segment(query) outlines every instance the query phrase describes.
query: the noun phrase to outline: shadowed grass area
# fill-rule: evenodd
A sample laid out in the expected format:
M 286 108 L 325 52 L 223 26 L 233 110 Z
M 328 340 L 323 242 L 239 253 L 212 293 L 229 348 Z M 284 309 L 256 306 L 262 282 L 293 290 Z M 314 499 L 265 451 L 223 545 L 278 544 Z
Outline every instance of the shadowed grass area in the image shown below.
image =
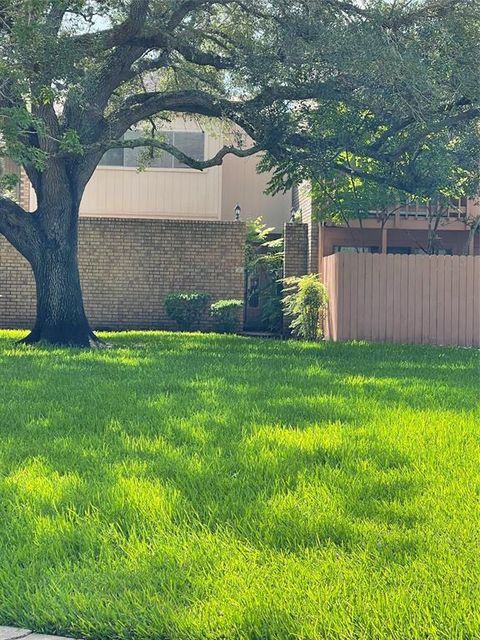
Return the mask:
M 0 332 L 0 623 L 94 638 L 137 639 L 412 639 L 480 639 L 480 432 L 478 352 L 472 350 L 356 344 L 308 344 L 200 334 L 138 333 L 107 335 L 114 348 L 90 352 L 13 346 L 18 333 Z

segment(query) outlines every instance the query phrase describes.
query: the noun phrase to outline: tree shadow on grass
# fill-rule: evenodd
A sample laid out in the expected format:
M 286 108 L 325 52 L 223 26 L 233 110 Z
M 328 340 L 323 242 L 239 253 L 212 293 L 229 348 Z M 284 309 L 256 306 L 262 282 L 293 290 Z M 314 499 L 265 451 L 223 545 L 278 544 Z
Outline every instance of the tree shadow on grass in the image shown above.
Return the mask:
M 12 349 L 1 355 L 3 404 L 1 408 L 2 473 L 28 479 L 23 485 L 16 480 L 10 487 L 23 499 L 33 500 L 39 515 L 48 518 L 57 511 L 77 514 L 98 513 L 97 528 L 113 527 L 126 537 L 136 528 L 144 537 L 155 532 L 156 520 L 143 510 L 142 500 L 159 500 L 158 511 L 169 514 L 175 526 L 216 531 L 227 529 L 253 548 L 292 553 L 334 545 L 346 552 L 361 548 L 386 561 L 404 562 L 417 552 L 417 528 L 423 515 L 415 508 L 415 500 L 423 488 L 409 456 L 368 430 L 372 407 L 428 409 L 434 397 L 441 398 L 449 366 L 457 367 L 448 406 L 469 409 L 471 357 L 455 350 L 430 352 L 351 345 L 311 345 L 198 337 L 162 336 L 152 352 L 152 340 L 136 347 L 128 343 L 108 352 L 41 351 Z M 94 551 L 97 531 L 90 531 L 91 550 L 75 542 L 75 535 L 68 529 L 54 533 L 73 559 Z M 30 461 L 41 461 L 35 472 L 35 497 L 27 492 Z M 55 478 L 39 492 L 42 475 Z M 432 390 L 429 398 L 422 397 L 426 384 Z

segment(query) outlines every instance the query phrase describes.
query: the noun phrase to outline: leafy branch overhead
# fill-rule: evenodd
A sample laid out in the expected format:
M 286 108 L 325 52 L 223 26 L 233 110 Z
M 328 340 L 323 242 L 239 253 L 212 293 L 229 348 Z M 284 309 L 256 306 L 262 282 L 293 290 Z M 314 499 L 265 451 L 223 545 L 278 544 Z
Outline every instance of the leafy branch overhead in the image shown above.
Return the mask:
M 448 141 L 453 155 L 461 153 L 456 136 L 478 134 L 479 99 L 478 64 L 479 47 L 478 0 L 425 0 L 419 3 L 321 0 L 316 2 L 199 0 L 65 1 L 7 1 L 2 4 L 0 42 L 2 48 L 0 110 L 3 151 L 26 165 L 34 187 L 38 186 L 48 158 L 68 155 L 85 184 L 104 151 L 121 143 L 124 132 L 142 122 L 151 133 L 143 138 L 143 146 L 161 147 L 154 120 L 168 119 L 172 112 L 227 119 L 243 128 L 257 142 L 253 148 L 236 151 L 242 156 L 265 148 L 283 181 L 293 180 L 299 167 L 314 158 L 319 169 L 336 167 L 339 171 L 373 175 L 376 179 L 407 189 L 422 176 L 422 164 L 439 140 Z M 200 169 L 220 163 L 226 153 L 236 152 L 230 143 L 214 157 L 202 163 L 183 155 L 180 159 Z M 346 150 L 355 157 L 372 159 L 370 167 L 347 163 L 341 153 Z M 298 161 L 297 170 L 288 160 Z

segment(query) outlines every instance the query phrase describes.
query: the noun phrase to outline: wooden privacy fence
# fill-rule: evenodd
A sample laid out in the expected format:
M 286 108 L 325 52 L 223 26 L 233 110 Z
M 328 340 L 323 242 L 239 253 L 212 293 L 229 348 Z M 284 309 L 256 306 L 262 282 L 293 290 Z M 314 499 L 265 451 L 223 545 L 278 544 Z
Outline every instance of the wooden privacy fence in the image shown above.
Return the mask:
M 342 340 L 361 339 L 380 342 L 423 343 L 443 345 L 480 346 L 480 257 L 367 254 L 337 253 L 323 259 L 322 275 L 329 292 L 330 299 L 326 332 L 328 340 Z

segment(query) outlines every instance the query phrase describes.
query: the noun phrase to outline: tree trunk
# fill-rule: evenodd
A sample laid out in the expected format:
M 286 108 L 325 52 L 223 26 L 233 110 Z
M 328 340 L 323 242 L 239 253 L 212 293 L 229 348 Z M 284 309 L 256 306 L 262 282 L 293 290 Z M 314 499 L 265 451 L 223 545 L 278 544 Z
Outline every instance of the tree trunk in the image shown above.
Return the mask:
M 90 328 L 84 308 L 77 258 L 76 242 L 64 242 L 61 247 L 42 247 L 32 262 L 32 267 L 36 283 L 37 295 L 37 311 L 36 320 L 33 330 L 22 342 L 28 344 L 32 344 L 43 341 L 55 345 L 85 347 L 92 347 L 99 346 L 103 343 L 96 337 Z
M 35 176 L 35 188 L 38 206 L 36 212 L 28 213 L 12 201 L 0 197 L 0 232 L 30 262 L 36 283 L 37 312 L 35 324 L 30 334 L 20 342 L 27 344 L 42 342 L 60 346 L 97 347 L 104 344 L 92 332 L 85 313 L 78 264 L 78 232 L 79 208 L 83 191 L 96 165 L 97 158 L 78 166 L 78 160 L 68 161 L 52 157 L 44 171 Z

